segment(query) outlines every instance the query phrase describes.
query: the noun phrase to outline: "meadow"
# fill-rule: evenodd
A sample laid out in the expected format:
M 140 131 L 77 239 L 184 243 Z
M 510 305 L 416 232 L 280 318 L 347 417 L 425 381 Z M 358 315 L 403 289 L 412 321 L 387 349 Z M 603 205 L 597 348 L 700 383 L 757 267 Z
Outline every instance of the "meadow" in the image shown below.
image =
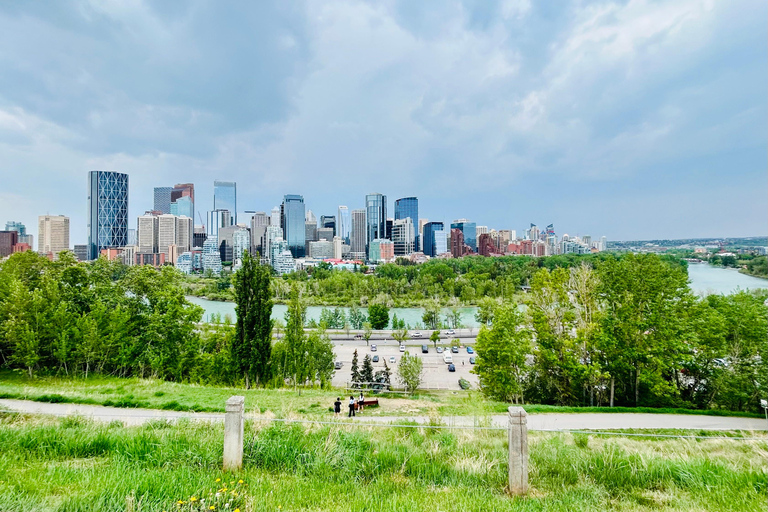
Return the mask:
M 436 427 L 408 428 L 375 428 L 345 425 L 293 425 L 247 422 L 244 466 L 241 471 L 226 474 L 221 471 L 223 426 L 204 422 L 150 423 L 140 427 L 125 427 L 121 423 L 99 424 L 79 418 L 53 419 L 3 413 L 0 419 L 0 506 L 3 511 L 131 512 L 186 510 L 295 511 L 466 511 L 691 510 L 755 511 L 765 509 L 768 478 L 766 471 L 767 440 L 729 440 L 726 436 L 706 440 L 606 437 L 545 433 L 530 433 L 530 496 L 521 499 L 506 495 L 507 455 L 505 431 L 445 430 Z

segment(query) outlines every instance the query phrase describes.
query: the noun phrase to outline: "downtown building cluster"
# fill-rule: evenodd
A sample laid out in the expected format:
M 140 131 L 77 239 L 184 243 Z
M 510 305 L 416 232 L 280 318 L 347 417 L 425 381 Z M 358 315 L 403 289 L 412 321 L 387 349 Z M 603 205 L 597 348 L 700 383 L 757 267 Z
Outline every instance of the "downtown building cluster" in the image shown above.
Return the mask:
M 418 197 L 405 197 L 395 200 L 393 215 L 389 217 L 387 195 L 374 192 L 365 196 L 364 207 L 353 209 L 341 204 L 334 212 L 318 216 L 306 207 L 303 195 L 289 194 L 268 212 L 247 210 L 238 218 L 236 182 L 214 181 L 212 209 L 196 210 L 194 183 L 154 187 L 153 209 L 136 218 L 132 228 L 128 213 L 128 174 L 111 171 L 90 171 L 89 176 L 88 205 L 88 244 L 74 246 L 76 256 L 83 261 L 99 258 L 119 259 L 128 265 L 174 265 L 185 273 L 210 271 L 217 275 L 225 265 L 238 268 L 246 251 L 258 256 L 262 263 L 270 265 L 281 275 L 325 262 L 335 267 L 352 269 L 366 264 L 376 265 L 406 258 L 417 264 L 432 258 L 456 258 L 475 254 L 485 256 L 518 255 L 543 256 L 572 253 L 581 254 L 606 250 L 606 239 L 592 240 L 590 236 L 557 236 L 551 224 L 543 231 L 533 224 L 518 238 L 516 230 L 487 228 L 462 217 L 450 223 L 420 218 Z M 69 249 L 69 220 L 66 216 L 40 216 L 38 251 L 54 259 L 60 251 Z M 0 257 L 33 247 L 32 240 L 20 223 L 10 222 L 0 234 Z

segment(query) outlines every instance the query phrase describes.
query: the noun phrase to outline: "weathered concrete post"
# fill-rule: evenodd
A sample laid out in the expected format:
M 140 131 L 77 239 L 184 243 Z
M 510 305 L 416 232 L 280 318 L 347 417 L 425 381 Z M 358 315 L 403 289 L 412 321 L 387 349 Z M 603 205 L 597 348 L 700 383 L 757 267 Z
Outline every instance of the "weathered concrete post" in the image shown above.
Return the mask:
M 508 412 L 509 416 L 508 433 L 509 457 L 509 492 L 514 495 L 525 495 L 528 491 L 528 450 L 527 427 L 527 415 L 525 411 L 522 407 L 509 407 Z
M 236 470 L 242 468 L 243 452 L 244 424 L 244 396 L 232 396 L 226 402 L 225 427 L 223 461 L 223 466 L 224 470 Z

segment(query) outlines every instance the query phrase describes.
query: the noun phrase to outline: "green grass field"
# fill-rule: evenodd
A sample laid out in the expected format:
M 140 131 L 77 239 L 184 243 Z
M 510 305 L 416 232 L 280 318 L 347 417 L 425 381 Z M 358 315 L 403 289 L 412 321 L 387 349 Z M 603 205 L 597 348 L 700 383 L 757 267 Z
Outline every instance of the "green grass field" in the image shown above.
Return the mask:
M 666 511 L 700 510 L 749 511 L 765 510 L 768 479 L 766 472 L 767 441 L 599 438 L 545 433 L 530 434 L 530 495 L 526 498 L 509 498 L 505 493 L 507 465 L 506 434 L 502 431 L 441 430 L 436 428 L 398 429 L 343 426 L 288 426 L 280 424 L 247 424 L 244 469 L 230 475 L 221 472 L 223 425 L 202 423 L 154 423 L 139 427 L 92 423 L 79 418 L 55 419 L 12 415 L 0 415 L 0 510 L 81 512 L 209 510 L 274 511 L 507 511 L 653 510 Z
M 87 378 L 30 377 L 16 372 L 2 371 L 0 375 L 0 398 L 26 399 L 44 402 L 64 402 L 125 407 L 134 407 L 203 412 L 223 412 L 226 399 L 235 394 L 246 396 L 246 406 L 249 411 L 271 412 L 279 416 L 292 415 L 325 416 L 336 397 L 343 394 L 342 390 L 303 389 L 300 394 L 290 389 L 248 389 L 175 383 L 154 379 L 123 378 L 96 376 Z M 477 416 L 505 413 L 509 404 L 485 399 L 479 391 L 440 391 L 420 393 L 410 397 L 394 394 L 385 395 L 380 408 L 368 410 L 370 415 L 392 416 L 403 415 L 454 415 Z M 716 410 L 658 409 L 646 408 L 568 407 L 528 404 L 524 408 L 531 413 L 564 412 L 639 412 L 761 417 L 757 414 Z

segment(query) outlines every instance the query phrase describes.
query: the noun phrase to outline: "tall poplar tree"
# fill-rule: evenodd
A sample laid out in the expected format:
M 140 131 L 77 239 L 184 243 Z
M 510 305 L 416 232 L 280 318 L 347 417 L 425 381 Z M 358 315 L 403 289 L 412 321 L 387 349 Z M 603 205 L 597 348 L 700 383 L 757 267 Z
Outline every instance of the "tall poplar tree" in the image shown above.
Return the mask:
M 260 264 L 245 251 L 242 266 L 234 276 L 234 286 L 237 318 L 236 332 L 231 351 L 234 364 L 245 380 L 246 388 L 250 388 L 252 383 L 259 384 L 269 380 L 270 370 L 272 323 L 271 316 L 273 304 L 270 291 L 270 270 L 265 266 Z

